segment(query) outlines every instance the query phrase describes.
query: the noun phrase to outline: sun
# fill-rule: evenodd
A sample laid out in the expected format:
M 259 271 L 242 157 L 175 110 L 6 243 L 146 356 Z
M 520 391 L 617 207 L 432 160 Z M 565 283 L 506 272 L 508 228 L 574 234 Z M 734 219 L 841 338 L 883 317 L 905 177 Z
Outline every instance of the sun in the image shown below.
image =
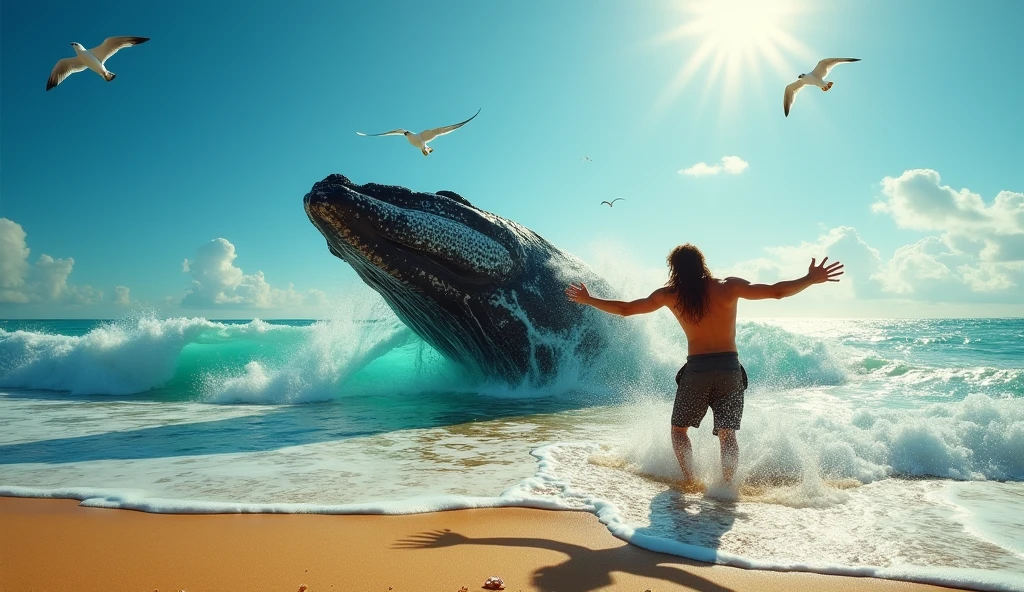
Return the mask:
M 679 2 L 677 6 L 684 15 L 685 22 L 654 41 L 660 44 L 686 39 L 696 43 L 696 47 L 662 95 L 662 102 L 673 102 L 697 73 L 706 69 L 705 95 L 721 83 L 726 101 L 734 97 L 746 77 L 761 77 L 764 63 L 774 69 L 784 80 L 796 75 L 789 59 L 811 60 L 812 52 L 787 30 L 804 10 L 797 0 L 688 0 Z

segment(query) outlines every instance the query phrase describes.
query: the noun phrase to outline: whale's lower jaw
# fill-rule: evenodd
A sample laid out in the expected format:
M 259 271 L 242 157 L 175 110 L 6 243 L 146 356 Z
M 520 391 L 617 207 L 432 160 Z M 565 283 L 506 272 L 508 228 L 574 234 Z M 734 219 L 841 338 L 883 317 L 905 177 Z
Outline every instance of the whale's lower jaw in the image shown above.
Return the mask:
M 348 243 L 329 237 L 328 243 L 333 254 L 351 265 L 364 283 L 379 293 L 398 318 L 438 352 L 478 376 L 499 379 L 515 385 L 523 381 L 540 382 L 549 370 L 547 363 L 534 364 L 527 353 L 530 349 L 527 332 L 506 310 L 499 290 L 491 288 L 454 293 L 455 287 L 448 285 L 440 292 L 429 293 L 420 287 L 406 282 L 394 271 L 386 270 L 370 261 L 362 252 L 351 247 Z

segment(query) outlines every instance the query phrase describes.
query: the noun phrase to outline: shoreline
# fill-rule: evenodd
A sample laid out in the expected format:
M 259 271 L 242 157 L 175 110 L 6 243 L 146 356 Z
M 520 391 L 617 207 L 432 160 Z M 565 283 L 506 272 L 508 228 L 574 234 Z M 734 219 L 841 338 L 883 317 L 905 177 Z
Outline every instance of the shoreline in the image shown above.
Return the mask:
M 639 548 L 613 536 L 593 513 L 519 508 L 468 509 L 404 515 L 236 514 L 159 514 L 130 510 L 82 507 L 77 500 L 0 497 L 0 591 L 63 590 L 107 592 L 114 590 L 201 591 L 259 590 L 293 592 L 304 584 L 309 592 L 341 591 L 456 592 L 463 586 L 477 591 L 488 576 L 502 576 L 509 591 L 533 591 L 650 590 L 657 592 L 692 590 L 829 590 L 834 592 L 868 590 L 947 591 L 952 588 L 886 579 L 747 569 L 703 563 Z

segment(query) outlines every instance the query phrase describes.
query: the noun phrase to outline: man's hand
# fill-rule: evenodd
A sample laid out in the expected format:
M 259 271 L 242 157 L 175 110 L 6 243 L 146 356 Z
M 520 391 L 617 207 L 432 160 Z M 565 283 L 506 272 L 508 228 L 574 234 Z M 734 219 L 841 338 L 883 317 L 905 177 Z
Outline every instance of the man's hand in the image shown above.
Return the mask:
M 566 294 L 569 300 L 581 304 L 590 304 L 591 297 L 586 286 L 581 282 L 579 286 L 572 284 L 566 289 Z
M 436 530 L 412 535 L 393 544 L 393 548 L 406 549 L 440 548 L 453 546 L 470 543 L 472 539 L 460 534 L 452 532 L 448 529 Z
M 843 265 L 837 261 L 825 267 L 829 257 L 825 257 L 822 261 L 820 265 L 815 265 L 816 258 L 813 258 L 809 267 L 807 277 L 813 284 L 829 282 L 839 282 L 838 276 L 843 275 Z

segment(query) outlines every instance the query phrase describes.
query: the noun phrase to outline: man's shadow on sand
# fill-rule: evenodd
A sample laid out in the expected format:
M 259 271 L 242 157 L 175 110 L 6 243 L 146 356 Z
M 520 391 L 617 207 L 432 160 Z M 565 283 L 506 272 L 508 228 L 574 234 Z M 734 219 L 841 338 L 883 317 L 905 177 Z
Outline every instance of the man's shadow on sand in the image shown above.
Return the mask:
M 722 536 L 730 531 L 736 519 L 742 515 L 734 501 L 719 499 L 705 495 L 685 495 L 674 489 L 667 489 L 654 497 L 650 503 L 649 526 L 635 529 L 635 534 L 642 538 L 653 537 L 674 541 L 683 546 L 688 557 L 697 558 L 701 561 L 713 562 L 716 551 L 720 546 Z
M 687 568 L 704 564 L 680 556 L 648 551 L 632 545 L 605 549 L 597 549 L 550 539 L 521 537 L 468 537 L 445 529 L 412 535 L 395 543 L 392 548 L 408 550 L 451 547 L 459 545 L 480 545 L 539 548 L 560 552 L 568 557 L 564 562 L 539 568 L 533 573 L 532 584 L 541 590 L 553 592 L 588 592 L 613 585 L 612 572 L 619 572 L 681 585 L 697 590 L 716 592 L 732 592 L 731 588 L 724 587 L 691 572 Z M 720 507 L 710 519 L 697 517 L 686 509 L 694 496 L 685 496 L 673 490 L 669 490 L 655 497 L 651 504 L 651 526 L 635 530 L 642 537 L 671 538 L 683 545 L 701 545 L 696 554 L 706 561 L 712 561 L 720 537 L 731 528 L 734 505 L 728 502 L 713 502 Z M 714 544 L 712 548 L 704 548 L 704 544 Z

